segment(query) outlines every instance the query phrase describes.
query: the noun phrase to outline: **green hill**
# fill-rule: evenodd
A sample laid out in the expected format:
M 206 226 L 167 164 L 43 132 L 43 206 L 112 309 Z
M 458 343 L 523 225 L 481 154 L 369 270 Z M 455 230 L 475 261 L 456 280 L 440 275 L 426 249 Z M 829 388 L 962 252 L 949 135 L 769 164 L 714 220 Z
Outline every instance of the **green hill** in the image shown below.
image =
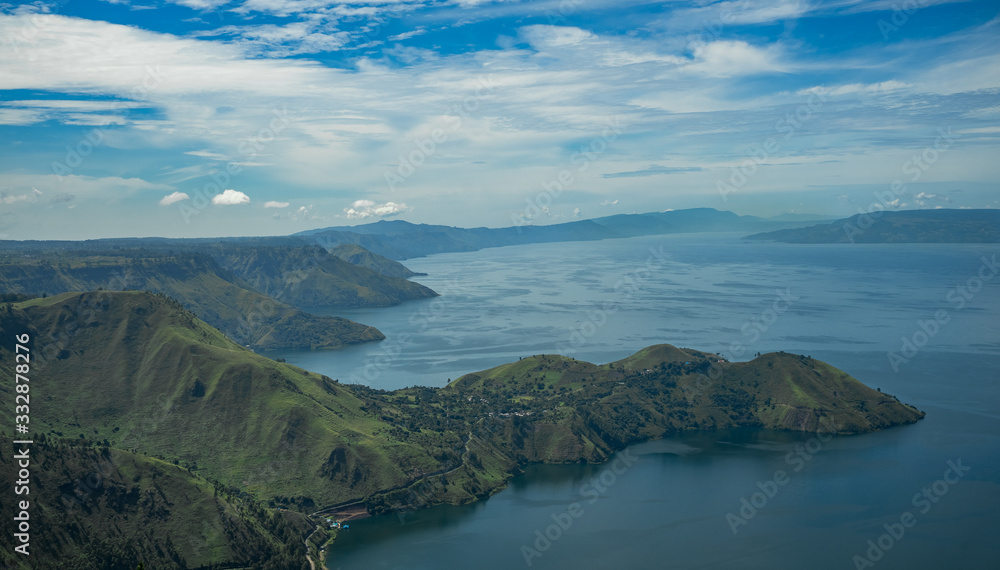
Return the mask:
M 249 247 L 227 244 L 206 250 L 220 265 L 242 279 L 254 290 L 298 307 L 333 306 L 390 306 L 409 300 L 438 296 L 432 289 L 396 276 L 386 276 L 371 269 L 347 261 L 319 246 L 281 247 Z M 374 255 L 358 247 L 354 255 L 362 257 Z M 392 262 L 404 269 L 402 265 Z
M 323 503 L 358 497 L 404 480 L 409 469 L 433 462 L 422 448 L 397 444 L 380 435 L 387 426 L 362 409 L 363 402 L 335 381 L 258 355 L 239 346 L 170 299 L 143 292 L 94 292 L 66 294 L 17 304 L 3 320 L 2 335 L 18 329 L 30 330 L 36 344 L 36 390 L 31 427 L 44 433 L 108 441 L 111 446 L 178 461 L 217 481 L 270 498 L 277 496 L 306 496 Z M 348 473 L 344 482 L 323 472 L 333 449 L 345 448 L 345 460 L 360 471 Z
M 598 365 L 556 355 L 535 356 L 462 377 L 441 389 L 418 387 L 389 392 L 339 382 L 247 351 L 167 297 L 141 292 L 72 293 L 0 306 L 0 339 L 28 332 L 32 338 L 31 430 L 35 437 L 100 441 L 109 448 L 177 464 L 203 478 L 246 493 L 272 507 L 333 514 L 360 510 L 377 513 L 441 503 L 465 503 L 496 493 L 525 464 L 533 462 L 600 462 L 625 446 L 684 430 L 748 426 L 816 432 L 860 433 L 918 421 L 924 413 L 870 388 L 829 365 L 806 357 L 781 353 L 767 354 L 747 363 L 727 363 L 712 354 L 660 344 L 620 361 Z M 12 378 L 14 360 L 9 344 L 0 345 L 0 374 Z M 173 542 L 201 540 L 195 529 L 178 526 L 167 534 Z M 13 407 L 0 408 L 0 425 L 13 426 Z M 13 402 L 12 383 L 0 383 L 0 398 Z M 171 499 L 175 515 L 188 508 L 188 499 Z
M 370 269 L 386 276 L 404 278 L 425 274 L 414 272 L 399 262 L 395 261 L 374 253 L 356 244 L 340 244 L 330 249 L 330 253 L 350 263 Z
M 323 349 L 385 339 L 377 329 L 342 318 L 313 315 L 253 290 L 238 277 L 218 266 L 212 259 L 198 254 L 182 253 L 172 255 L 132 252 L 121 255 L 109 255 L 47 252 L 30 254 L 9 254 L 0 258 L 0 291 L 8 293 L 29 293 L 37 295 L 55 295 L 75 291 L 135 289 L 163 293 L 177 300 L 205 321 L 224 332 L 241 345 L 273 350 L 294 348 Z
M 0 564 L 3 568 L 81 570 L 134 570 L 140 561 L 146 569 L 201 568 L 223 565 L 228 568 L 309 569 L 303 539 L 314 527 L 307 518 L 294 512 L 268 510 L 243 492 L 212 483 L 174 464 L 117 449 L 86 445 L 83 441 L 67 444 L 41 436 L 29 449 L 31 459 L 30 558 L 14 552 L 15 540 L 11 533 L 0 535 Z M 6 481 L 16 481 L 14 454 L 6 445 L 0 452 L 0 476 Z M 0 497 L 0 510 L 8 521 L 15 516 L 13 493 Z

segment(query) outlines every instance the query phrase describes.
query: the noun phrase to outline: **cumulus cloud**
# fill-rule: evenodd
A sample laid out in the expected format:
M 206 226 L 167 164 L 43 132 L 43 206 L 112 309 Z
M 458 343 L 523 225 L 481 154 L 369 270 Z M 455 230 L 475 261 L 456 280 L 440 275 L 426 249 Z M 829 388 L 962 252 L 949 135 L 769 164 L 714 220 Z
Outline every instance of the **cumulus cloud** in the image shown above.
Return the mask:
M 212 199 L 212 204 L 217 205 L 237 205 L 250 203 L 250 198 L 242 192 L 231 189 L 227 189 L 221 194 L 215 195 Z
M 189 195 L 183 192 L 178 192 L 176 191 L 164 197 L 159 201 L 159 205 L 164 206 L 168 206 L 181 201 L 190 199 Z
M 288 202 L 273 201 L 269 201 L 264 204 L 264 208 L 276 208 L 280 209 L 289 207 L 290 203 Z
M 616 205 L 620 202 L 617 199 L 612 201 L 610 200 L 606 200 L 602 201 L 600 205 L 603 206 L 611 206 Z
M 302 206 L 292 211 L 275 212 L 271 217 L 276 220 L 289 220 L 293 221 L 312 220 L 319 220 L 322 218 L 313 213 L 314 205 L 310 205 L 306 206 Z M 287 203 L 273 202 L 277 204 L 284 204 L 283 208 L 289 204 Z
M 359 219 L 392 217 L 411 210 L 411 208 L 404 203 L 387 202 L 382 205 L 370 200 L 358 200 L 353 203 L 351 207 L 343 209 L 349 219 Z
M 770 72 L 781 71 L 785 68 L 779 61 L 779 46 L 775 45 L 763 47 L 753 45 L 741 40 L 726 40 L 693 45 L 694 62 L 683 69 L 711 77 L 729 77 Z
M 950 197 L 946 195 L 923 192 L 921 192 L 913 196 L 917 205 L 922 207 L 928 205 L 928 202 L 942 202 L 947 203 L 951 202 Z M 943 206 L 936 206 L 937 208 L 941 208 Z

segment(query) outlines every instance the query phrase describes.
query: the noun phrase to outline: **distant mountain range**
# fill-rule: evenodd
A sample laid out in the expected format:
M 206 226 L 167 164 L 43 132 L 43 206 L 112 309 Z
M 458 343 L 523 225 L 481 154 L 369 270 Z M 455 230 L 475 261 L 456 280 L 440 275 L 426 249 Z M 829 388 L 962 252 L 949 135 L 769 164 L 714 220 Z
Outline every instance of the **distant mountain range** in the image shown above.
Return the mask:
M 356 244 L 380 255 L 399 260 L 445 252 L 468 251 L 520 244 L 598 240 L 661 234 L 734 231 L 753 232 L 800 226 L 816 218 L 807 215 L 808 220 L 780 218 L 768 219 L 752 216 L 741 216 L 731 212 L 705 208 L 690 209 L 638 214 L 624 214 L 544 226 L 526 225 L 501 228 L 462 228 L 438 225 L 415 224 L 399 220 L 378 222 L 355 226 L 339 226 L 305 231 L 293 235 L 329 248 L 341 244 Z
M 753 234 L 745 239 L 766 240 L 799 244 L 817 243 L 1000 243 L 1000 209 L 939 209 L 928 210 L 888 211 L 857 215 L 825 224 Z

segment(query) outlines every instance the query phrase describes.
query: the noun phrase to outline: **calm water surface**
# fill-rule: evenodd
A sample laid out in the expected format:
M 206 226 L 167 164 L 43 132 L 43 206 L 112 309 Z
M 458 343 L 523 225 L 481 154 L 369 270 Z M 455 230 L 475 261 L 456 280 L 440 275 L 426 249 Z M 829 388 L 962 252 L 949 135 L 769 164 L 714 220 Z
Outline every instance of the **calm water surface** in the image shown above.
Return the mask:
M 1000 373 L 1000 277 L 988 281 L 959 308 L 954 287 L 968 282 L 1000 247 L 972 245 L 901 245 L 839 246 L 742 243 L 737 236 L 703 234 L 510 247 L 408 260 L 406 265 L 429 276 L 417 278 L 444 296 L 387 309 L 358 310 L 316 309 L 376 326 L 389 337 L 385 342 L 326 353 L 280 353 L 291 362 L 338 379 L 390 389 L 417 384 L 442 386 L 450 379 L 532 354 L 559 352 L 598 363 L 621 358 L 646 345 L 664 342 L 717 352 L 742 361 L 756 352 L 783 350 L 819 357 L 927 412 L 927 418 L 913 426 L 822 442 L 800 434 L 752 430 L 689 434 L 630 447 L 618 463 L 594 466 L 531 466 L 505 490 L 485 501 L 464 507 L 441 507 L 405 516 L 391 515 L 357 522 L 339 538 L 329 568 L 528 568 L 636 568 L 857 568 L 859 555 L 879 568 L 1000 568 Z M 894 371 L 886 352 L 901 352 L 902 336 L 926 345 Z M 937 483 L 957 460 L 971 469 L 953 484 Z M 882 535 L 906 513 L 914 517 L 898 539 Z M 743 500 L 756 499 L 756 511 L 733 531 Z M 925 339 L 919 323 L 933 318 L 938 310 L 946 319 Z M 937 502 L 912 501 L 925 487 Z M 770 485 L 779 469 L 787 474 L 785 485 Z

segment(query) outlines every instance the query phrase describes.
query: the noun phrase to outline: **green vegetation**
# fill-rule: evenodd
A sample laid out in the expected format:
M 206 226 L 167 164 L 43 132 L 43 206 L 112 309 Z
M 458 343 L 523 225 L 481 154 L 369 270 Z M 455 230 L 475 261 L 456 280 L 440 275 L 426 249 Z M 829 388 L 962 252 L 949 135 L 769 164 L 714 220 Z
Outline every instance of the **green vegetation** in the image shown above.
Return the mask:
M 220 265 L 245 281 L 253 290 L 298 307 L 331 306 L 392 306 L 407 300 L 433 297 L 438 295 L 429 288 L 397 276 L 386 276 L 373 270 L 347 261 L 319 246 L 281 247 L 254 247 L 227 244 L 205 249 Z M 355 245 L 355 255 L 362 257 L 375 255 Z M 389 261 L 404 270 L 403 265 Z
M 151 570 L 170 568 L 202 568 L 223 564 L 230 568 L 249 568 L 283 570 L 308 568 L 302 536 L 314 525 L 302 514 L 267 509 L 247 493 L 205 480 L 187 469 L 153 458 L 77 440 L 67 442 L 41 435 L 30 448 L 32 493 L 30 559 L 14 552 L 13 536 L 6 532 L 0 539 L 0 563 L 4 568 L 83 570 L 133 570 L 140 564 Z M 16 468 L 10 449 L 0 450 L 0 477 L 7 481 L 16 480 Z M 13 495 L 9 493 L 0 498 L 5 513 L 13 513 Z
M 187 253 L 170 255 L 130 252 L 126 255 L 111 255 L 47 252 L 31 254 L 9 254 L 0 258 L 0 291 L 52 295 L 75 291 L 104 290 L 144 290 L 169 295 L 211 325 L 223 331 L 239 344 L 265 350 L 298 349 L 326 349 L 385 339 L 377 329 L 342 318 L 312 315 L 250 288 L 244 281 L 220 267 L 209 256 Z
M 0 339 L 28 331 L 32 337 L 32 430 L 54 441 L 94 441 L 150 470 L 174 464 L 192 486 L 205 479 L 266 509 L 253 520 L 270 520 L 280 509 L 323 515 L 388 512 L 442 503 L 467 503 L 499 491 L 523 465 L 533 462 L 600 462 L 627 445 L 683 430 L 749 426 L 816 432 L 831 424 L 840 433 L 859 433 L 917 421 L 924 413 L 863 385 L 838 369 L 806 357 L 781 353 L 767 354 L 745 363 L 726 363 L 716 355 L 665 345 L 649 347 L 624 360 L 599 366 L 558 355 L 536 356 L 459 378 L 442 389 L 418 387 L 389 392 L 339 382 L 247 351 L 170 298 L 143 292 L 91 292 L 65 294 L 0 306 Z M 198 525 L 156 525 L 189 565 L 196 555 L 178 545 L 200 544 L 208 532 Z M 262 523 L 245 523 L 257 529 L 261 552 L 294 553 L 287 531 L 274 531 Z M 194 520 L 204 494 L 170 495 L 169 515 Z M 149 545 L 122 556 L 141 556 L 148 566 L 169 565 L 173 551 Z M 112 541 L 111 525 L 121 526 L 115 514 L 93 537 L 70 536 L 67 552 L 77 552 L 98 536 Z M 224 560 L 237 538 L 226 536 L 200 555 Z M 14 362 L 8 345 L 0 346 L 0 373 L 10 377 Z M 295 538 L 301 546 L 326 541 L 308 527 Z M 13 426 L 12 407 L 0 409 L 0 426 Z M 0 383 L 0 399 L 13 401 L 12 386 Z M 71 479 L 86 474 L 73 466 L 58 471 Z M 267 539 L 262 528 L 281 539 Z
M 407 278 L 422 274 L 414 272 L 398 262 L 376 254 L 356 244 L 340 244 L 330 249 L 330 253 L 350 263 L 367 268 L 389 277 Z

